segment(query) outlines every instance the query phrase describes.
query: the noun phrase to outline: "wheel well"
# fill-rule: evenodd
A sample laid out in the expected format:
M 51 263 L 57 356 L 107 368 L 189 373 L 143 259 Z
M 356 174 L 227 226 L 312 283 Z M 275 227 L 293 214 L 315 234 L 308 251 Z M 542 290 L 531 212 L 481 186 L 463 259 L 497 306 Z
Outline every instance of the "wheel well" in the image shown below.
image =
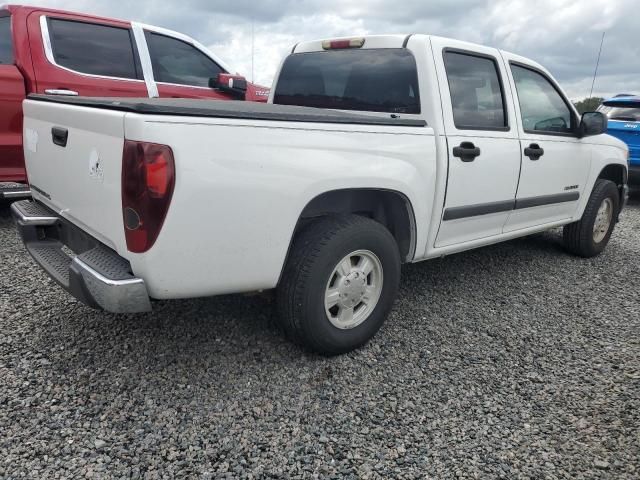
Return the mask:
M 598 178 L 603 179 L 609 180 L 615 183 L 619 190 L 621 198 L 621 206 L 624 199 L 624 186 L 627 182 L 627 172 L 625 168 L 621 165 L 616 164 L 612 164 L 606 166 L 601 172 Z
M 312 200 L 305 208 L 301 214 L 296 229 L 296 233 L 309 222 L 318 217 L 335 214 L 356 214 L 370 218 L 382 224 L 389 230 L 396 240 L 402 259 L 408 261 L 413 258 L 415 251 L 416 234 L 415 219 L 411 203 L 407 197 L 396 191 L 373 189 L 346 189 L 327 192 L 320 195 Z

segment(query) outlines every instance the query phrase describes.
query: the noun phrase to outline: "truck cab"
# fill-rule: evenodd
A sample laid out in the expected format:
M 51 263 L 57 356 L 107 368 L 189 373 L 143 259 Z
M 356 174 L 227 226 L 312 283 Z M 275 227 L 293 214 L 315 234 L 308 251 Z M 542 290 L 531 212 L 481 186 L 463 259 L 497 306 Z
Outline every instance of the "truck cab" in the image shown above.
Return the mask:
M 448 176 L 438 176 L 434 187 L 442 192 L 443 204 L 436 204 L 434 211 L 439 228 L 431 231 L 429 242 L 436 250 L 452 248 L 464 242 L 480 242 L 484 239 L 562 221 L 584 208 L 593 177 L 593 169 L 600 160 L 594 155 L 592 142 L 581 131 L 581 117 L 548 70 L 532 60 L 494 48 L 436 36 L 416 35 L 401 36 L 385 35 L 361 39 L 305 42 L 298 44 L 284 61 L 271 91 L 270 103 L 318 107 L 364 112 L 368 114 L 424 120 L 435 132 L 441 159 L 439 167 Z M 620 166 L 612 170 L 622 198 L 627 172 Z
M 194 39 L 177 32 L 149 25 L 70 12 L 32 7 L 8 5 L 0 8 L 0 118 L 0 198 L 16 198 L 30 193 L 28 187 L 21 184 L 27 181 L 22 150 L 22 101 L 31 93 L 55 95 L 106 97 L 186 98 L 203 99 L 235 100 L 241 97 L 251 101 L 266 101 L 269 90 L 249 83 L 244 93 L 211 82 L 234 71 L 231 67 Z

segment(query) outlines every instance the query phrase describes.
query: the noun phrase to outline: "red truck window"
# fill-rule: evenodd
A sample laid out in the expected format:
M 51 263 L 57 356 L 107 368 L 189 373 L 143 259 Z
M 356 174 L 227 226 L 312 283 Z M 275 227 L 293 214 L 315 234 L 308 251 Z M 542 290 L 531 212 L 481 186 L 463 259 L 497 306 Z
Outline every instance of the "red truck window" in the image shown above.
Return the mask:
M 0 18 L 0 64 L 13 64 L 14 60 L 13 56 L 13 52 L 11 30 L 11 17 L 5 16 Z
M 49 18 L 49 31 L 54 58 L 57 64 L 77 72 L 94 75 L 127 79 L 144 79 L 130 29 L 128 29 L 88 23 Z
M 206 55 L 188 43 L 156 33 L 146 32 L 146 37 L 152 62 L 155 80 L 159 82 L 208 88 L 210 79 L 225 71 Z

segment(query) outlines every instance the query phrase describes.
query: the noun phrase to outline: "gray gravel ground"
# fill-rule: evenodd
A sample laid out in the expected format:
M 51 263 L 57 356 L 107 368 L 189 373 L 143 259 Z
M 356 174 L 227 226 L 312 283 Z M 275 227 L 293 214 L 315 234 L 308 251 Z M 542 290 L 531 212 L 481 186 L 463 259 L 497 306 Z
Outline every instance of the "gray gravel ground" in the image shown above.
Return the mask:
M 274 325 L 268 297 L 230 297 L 159 304 L 152 315 L 120 316 L 95 312 L 69 298 L 34 265 L 17 239 L 7 208 L 0 208 L 0 478 L 460 478 L 597 478 L 638 479 L 640 472 L 640 198 L 634 198 L 606 253 L 594 260 L 577 259 L 562 252 L 558 231 L 405 268 L 400 298 L 386 326 L 366 348 L 341 358 L 327 359 L 311 355 L 286 342 Z

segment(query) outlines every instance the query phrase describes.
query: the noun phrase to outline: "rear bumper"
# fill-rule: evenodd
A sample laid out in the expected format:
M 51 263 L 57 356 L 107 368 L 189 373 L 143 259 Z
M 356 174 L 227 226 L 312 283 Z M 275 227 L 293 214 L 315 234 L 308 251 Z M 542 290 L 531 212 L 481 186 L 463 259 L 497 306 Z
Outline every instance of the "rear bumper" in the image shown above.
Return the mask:
M 12 183 L 0 183 L 0 201 L 10 201 L 24 199 L 31 197 L 31 192 L 29 186 L 24 184 Z
M 151 304 L 145 282 L 131 273 L 129 262 L 91 236 L 39 203 L 24 200 L 13 203 L 11 210 L 26 248 L 35 261 L 61 286 L 73 296 L 90 307 L 104 310 L 115 313 L 137 313 L 151 311 Z

